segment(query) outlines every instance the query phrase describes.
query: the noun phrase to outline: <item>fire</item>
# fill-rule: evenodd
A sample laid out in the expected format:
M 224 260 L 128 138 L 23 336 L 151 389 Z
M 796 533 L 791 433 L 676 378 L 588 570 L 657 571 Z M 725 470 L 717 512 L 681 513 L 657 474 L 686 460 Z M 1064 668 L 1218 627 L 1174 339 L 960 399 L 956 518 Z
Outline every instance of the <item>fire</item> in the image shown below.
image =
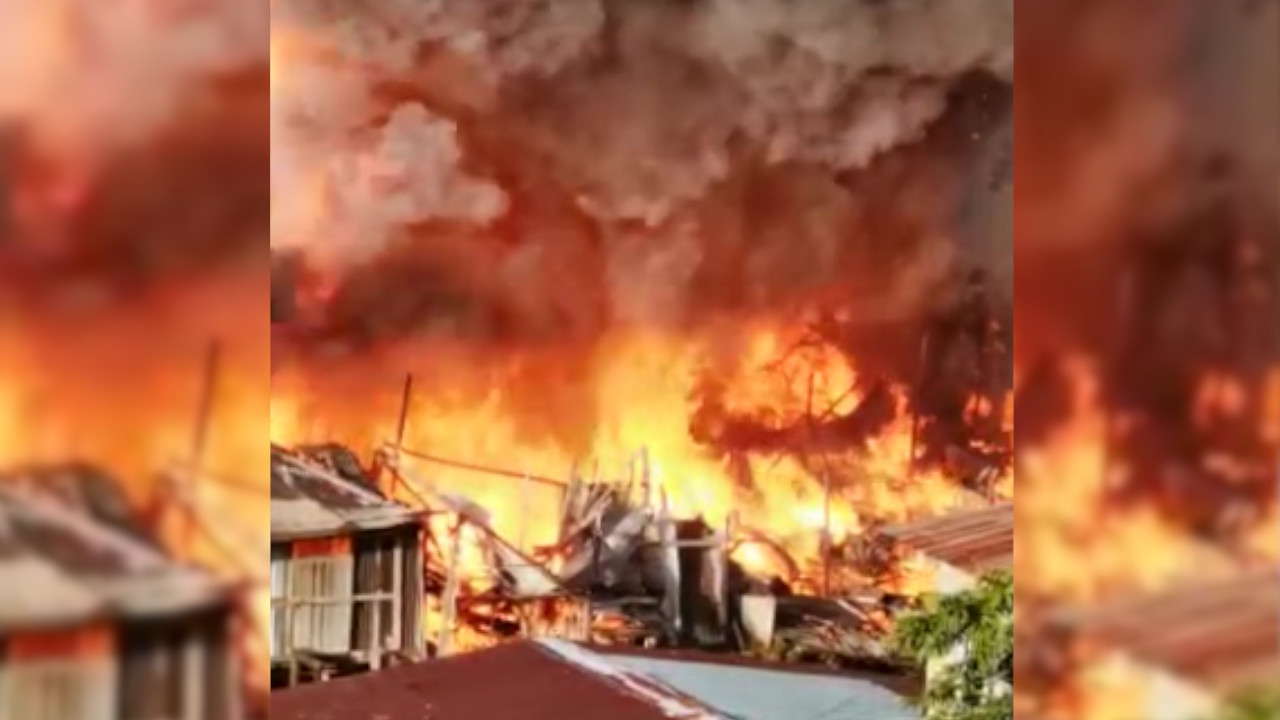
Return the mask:
M 1108 491 L 1127 470 L 1120 459 L 1106 457 L 1108 421 L 1100 398 L 1097 368 L 1080 358 L 1069 362 L 1074 397 L 1071 415 L 1044 446 L 1024 451 L 1021 491 L 1017 503 L 1017 579 L 1028 589 L 1063 601 L 1087 602 L 1121 590 L 1157 589 L 1192 569 L 1198 573 L 1213 572 L 1215 555 L 1150 505 L 1119 506 Z
M 863 532 L 868 520 L 901 520 L 983 501 L 940 470 L 921 471 L 907 480 L 912 441 L 904 389 L 899 389 L 896 421 L 860 450 L 837 449 L 805 454 L 806 437 L 797 438 L 786 452 L 750 454 L 738 462 L 699 443 L 691 431 L 709 373 L 721 388 L 724 406 L 782 428 L 812 414 L 846 413 L 862 399 L 856 368 L 835 349 L 802 346 L 803 331 L 759 323 L 735 337 L 721 331 L 692 336 L 646 330 L 616 331 L 583 361 L 568 352 L 480 358 L 441 347 L 409 350 L 422 372 L 407 423 L 404 446 L 414 452 L 514 474 L 500 477 L 439 463 L 401 459 L 438 490 L 463 494 L 490 512 L 495 530 L 529 550 L 555 541 L 561 492 L 544 483 L 520 479 L 520 475 L 563 480 L 573 472 L 602 481 L 646 481 L 677 517 L 701 517 L 713 527 L 741 526 L 762 532 L 798 558 L 816 557 L 825 527 L 834 543 Z M 352 373 L 282 375 L 272 392 L 272 441 L 288 445 L 337 441 L 365 451 L 395 437 L 398 417 L 394 393 L 397 378 L 368 359 Z M 736 557 L 749 566 L 766 566 L 765 552 L 747 542 Z

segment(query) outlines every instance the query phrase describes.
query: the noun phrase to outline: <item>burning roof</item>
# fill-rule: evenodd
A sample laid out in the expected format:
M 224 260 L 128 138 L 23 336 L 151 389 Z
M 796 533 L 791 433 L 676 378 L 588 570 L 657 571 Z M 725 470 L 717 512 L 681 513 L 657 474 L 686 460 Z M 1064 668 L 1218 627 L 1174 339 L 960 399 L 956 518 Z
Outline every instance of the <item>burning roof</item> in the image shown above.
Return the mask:
M 362 530 L 383 529 L 417 522 L 417 513 L 384 497 L 372 483 L 347 471 L 340 461 L 333 470 L 313 458 L 273 446 L 271 461 L 271 524 L 273 541 Z
M 507 644 L 471 654 L 273 693 L 271 700 L 270 717 L 286 720 L 318 720 L 329 717 L 358 715 L 396 720 L 428 716 L 442 720 L 567 720 L 608 717 L 624 720 L 668 720 L 675 717 L 702 720 L 764 720 L 781 715 L 846 720 L 874 717 L 897 720 L 916 717 L 893 681 L 902 679 L 860 674 L 817 672 L 761 663 L 725 662 L 721 657 L 686 653 L 623 652 L 551 640 Z
M 76 623 L 100 616 L 138 617 L 177 613 L 215 604 L 227 600 L 230 588 L 202 571 L 173 562 L 157 546 L 99 520 L 53 495 L 37 492 L 16 483 L 0 485 L 0 582 L 6 590 L 0 596 L 0 629 Z
M 886 527 L 881 530 L 882 535 L 909 549 L 975 574 L 981 574 L 995 570 L 1013 571 L 1014 532 L 1014 507 L 1011 501 L 976 510 L 954 513 Z
M 1060 620 L 1081 637 L 1101 643 L 1107 649 L 1120 652 L 1149 666 L 1168 672 L 1195 685 L 1225 696 L 1273 681 L 1280 676 L 1280 657 L 1275 646 L 1280 633 L 1280 576 L 1270 569 L 1238 574 L 1233 578 L 1187 585 L 1171 591 L 1135 597 L 1088 610 L 1065 613 Z

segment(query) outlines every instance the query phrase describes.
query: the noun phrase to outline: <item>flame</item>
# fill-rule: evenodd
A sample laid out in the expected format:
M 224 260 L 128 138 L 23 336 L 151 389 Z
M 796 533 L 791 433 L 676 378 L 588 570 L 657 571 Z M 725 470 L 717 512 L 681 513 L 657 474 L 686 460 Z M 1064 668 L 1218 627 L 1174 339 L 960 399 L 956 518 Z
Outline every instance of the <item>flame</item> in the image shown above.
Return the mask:
M 1099 395 L 1098 370 L 1085 360 L 1077 358 L 1069 362 L 1074 398 L 1073 414 L 1043 447 L 1023 450 L 1022 482 L 1016 508 L 1017 556 L 1016 578 L 1027 588 L 1065 602 L 1091 602 L 1120 591 L 1156 590 L 1192 570 L 1198 573 L 1214 572 L 1214 556 L 1151 505 L 1117 506 L 1108 491 L 1126 470 L 1118 458 L 1107 458 L 1106 439 L 1108 420 Z
M 264 567 L 259 560 L 269 529 L 269 495 L 266 477 L 251 469 L 265 466 L 269 459 L 262 438 L 267 431 L 269 340 L 259 329 L 246 330 L 235 316 L 246 317 L 240 303 L 226 303 L 226 293 L 262 307 L 266 302 L 246 288 L 266 285 L 252 273 L 200 283 L 186 282 L 181 294 L 148 295 L 129 307 L 101 312 L 88 327 L 57 317 L 25 318 L 0 335 L 0 475 L 17 467 L 81 460 L 93 463 L 121 484 L 121 489 L 178 560 L 200 564 L 233 581 L 255 580 Z M 190 468 L 209 340 L 220 336 L 223 352 L 210 411 L 206 451 L 199 468 Z M 259 641 L 269 625 L 269 591 L 256 587 L 249 600 Z
M 507 539 L 524 538 L 528 548 L 556 541 L 562 492 L 541 483 L 519 480 L 519 474 L 565 480 L 573 469 L 602 481 L 647 481 L 656 495 L 664 495 L 676 517 L 700 517 L 714 527 L 725 527 L 730 521 L 765 533 L 798 559 L 812 558 L 821 547 L 824 526 L 835 543 L 863 532 L 868 519 L 900 520 L 984 502 L 940 471 L 921 472 L 907 481 L 911 441 L 910 416 L 905 412 L 862 451 L 749 455 L 744 461 L 748 479 L 723 456 L 698 443 L 690 434 L 703 382 L 709 370 L 724 387 L 724 406 L 782 428 L 799 420 L 812 408 L 816 414 L 850 411 L 860 400 L 856 369 L 838 350 L 813 348 L 794 351 L 804 333 L 782 326 L 757 324 L 727 344 L 723 334 L 688 336 L 645 330 L 616 331 L 584 362 L 568 353 L 480 358 L 442 348 L 408 350 L 430 386 L 417 388 L 403 445 L 413 451 L 474 465 L 514 471 L 515 477 L 498 477 L 441 464 L 403 459 L 413 473 L 442 490 L 463 494 L 492 512 L 494 528 Z M 379 388 L 368 380 L 380 372 L 373 359 L 345 373 L 282 376 L 272 391 L 272 441 L 286 445 L 337 441 L 365 451 L 395 437 L 398 414 L 394 374 Z M 745 544 L 738 559 L 754 564 L 762 551 Z M 905 411 L 905 392 L 898 390 L 898 402 Z M 571 403 L 559 399 L 567 385 Z

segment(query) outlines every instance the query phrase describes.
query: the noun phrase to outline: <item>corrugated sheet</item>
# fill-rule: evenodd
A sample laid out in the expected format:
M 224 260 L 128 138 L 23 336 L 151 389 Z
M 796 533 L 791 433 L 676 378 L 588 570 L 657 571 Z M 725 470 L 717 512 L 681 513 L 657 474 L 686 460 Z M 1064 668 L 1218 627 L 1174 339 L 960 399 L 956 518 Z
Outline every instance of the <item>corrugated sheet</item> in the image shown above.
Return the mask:
M 1273 684 L 1280 675 L 1280 575 L 1270 571 L 1244 573 L 1231 579 L 1197 583 L 1159 594 L 1132 598 L 1087 610 L 1064 613 L 1059 619 L 1081 636 L 1217 693 L 1228 694 L 1264 682 Z
M 19 487 L 0 486 L 0 593 L 0 629 L 78 622 L 98 615 L 143 616 L 200 608 L 228 598 L 229 589 L 206 573 L 175 564 L 156 547 L 116 528 L 106 525 L 55 498 Z
M 270 716 L 274 720 L 318 720 L 343 717 L 375 717 L 385 720 L 596 720 L 790 720 L 794 718 L 821 718 L 825 720 L 905 720 L 916 717 L 900 696 L 865 678 L 834 673 L 793 671 L 793 667 L 683 661 L 672 654 L 609 651 L 555 640 L 506 644 L 476 653 L 275 692 L 271 698 Z
M 332 471 L 279 448 L 273 448 L 271 463 L 271 521 L 273 542 L 356 531 L 388 528 L 417 522 L 418 512 L 387 500 L 370 488 L 341 477 Z
M 882 535 L 910 549 L 975 574 L 980 574 L 994 570 L 1012 570 L 1014 542 L 1014 508 L 1012 503 L 1003 503 L 976 510 L 960 512 L 886 527 L 881 530 Z
M 781 672 L 756 668 L 635 656 L 615 656 L 610 659 L 633 672 L 653 678 L 738 720 L 777 720 L 781 718 L 821 718 L 825 720 L 912 720 L 918 716 L 902 697 L 877 684 L 858 678 Z
M 642 700 L 617 691 L 613 686 L 599 678 L 557 660 L 544 649 L 532 643 L 514 643 L 464 655 L 276 691 L 270 697 L 269 717 L 273 720 L 331 720 L 351 718 L 377 718 L 384 720 L 615 720 L 671 720 Z

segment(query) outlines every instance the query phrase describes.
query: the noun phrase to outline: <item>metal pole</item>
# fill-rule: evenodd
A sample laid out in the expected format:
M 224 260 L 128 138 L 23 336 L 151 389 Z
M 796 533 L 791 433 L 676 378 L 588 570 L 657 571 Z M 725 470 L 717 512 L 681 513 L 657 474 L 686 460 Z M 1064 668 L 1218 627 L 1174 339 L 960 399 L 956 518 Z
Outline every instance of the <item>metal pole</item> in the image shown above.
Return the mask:
M 927 326 L 921 336 L 920 350 L 914 387 L 912 393 L 912 400 L 910 410 L 911 433 L 907 466 L 907 474 L 909 480 L 915 477 L 917 466 L 917 456 L 918 438 L 920 426 L 920 416 L 919 405 L 921 401 L 926 369 L 930 335 Z
M 397 449 L 403 447 L 407 428 L 408 417 L 411 405 L 414 378 L 412 373 L 408 373 L 405 378 L 402 391 L 402 398 L 397 426 L 396 443 Z
M 829 598 L 831 589 L 831 503 L 832 497 L 831 474 L 826 465 L 824 455 L 823 462 L 822 478 L 823 488 L 823 525 L 821 533 L 820 549 L 822 558 L 822 595 Z M 806 415 L 809 433 L 811 451 L 818 440 L 813 412 L 816 373 L 811 370 L 808 381 L 806 407 Z
M 397 455 L 402 452 L 404 445 L 409 413 L 411 407 L 414 377 L 412 373 L 407 373 L 403 385 L 401 403 L 397 426 L 395 445 Z M 399 488 L 399 475 L 393 471 L 390 475 L 389 486 L 387 492 L 389 497 L 394 500 L 397 496 Z
M 198 513 L 199 501 L 198 484 L 202 481 L 204 459 L 206 454 L 214 409 L 214 403 L 218 389 L 222 350 L 220 341 L 216 338 L 210 341 L 205 354 L 202 380 L 192 441 L 190 472 L 182 480 L 189 484 L 178 492 L 177 499 L 184 512 L 184 520 L 181 524 L 182 548 L 187 552 L 192 546 L 199 517 Z M 153 522 L 162 523 L 164 498 L 155 502 Z
M 193 435 L 192 456 L 192 466 L 197 475 L 202 466 L 207 446 L 214 406 L 214 402 L 218 388 L 222 350 L 220 341 L 215 339 L 210 342 L 205 354 L 202 384 L 197 409 L 196 424 Z

